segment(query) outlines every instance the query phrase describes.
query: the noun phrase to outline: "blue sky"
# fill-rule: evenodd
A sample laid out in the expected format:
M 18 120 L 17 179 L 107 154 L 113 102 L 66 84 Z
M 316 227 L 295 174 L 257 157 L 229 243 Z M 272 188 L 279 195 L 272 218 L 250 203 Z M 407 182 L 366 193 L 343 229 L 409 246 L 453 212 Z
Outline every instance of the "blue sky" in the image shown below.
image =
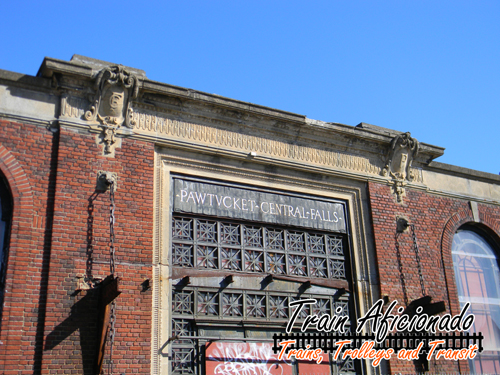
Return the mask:
M 341 0 L 319 1 L 241 0 L 117 2 L 107 1 L 44 1 L 36 2 L 0 0 L 3 18 L 0 27 L 0 69 L 35 75 L 45 56 L 66 60 L 77 54 L 143 69 L 150 79 L 301 114 L 313 119 L 354 125 L 364 122 L 401 131 L 410 131 L 419 141 L 447 148 L 438 161 L 496 174 L 500 172 L 498 149 L 500 126 L 500 1 L 379 0 L 375 1 Z

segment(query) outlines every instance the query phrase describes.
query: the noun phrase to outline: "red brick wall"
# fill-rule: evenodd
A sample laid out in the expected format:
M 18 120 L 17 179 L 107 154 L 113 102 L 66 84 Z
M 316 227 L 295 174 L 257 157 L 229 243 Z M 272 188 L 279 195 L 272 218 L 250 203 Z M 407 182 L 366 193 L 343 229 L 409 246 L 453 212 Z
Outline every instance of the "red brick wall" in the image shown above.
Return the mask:
M 379 275 L 381 296 L 388 296 L 390 300 L 397 299 L 402 305 L 404 300 L 396 252 L 395 238 L 397 217 L 402 216 L 414 225 L 418 242 L 426 294 L 432 296 L 433 302 L 444 301 L 448 311 L 455 315 L 460 312 L 451 256 L 451 247 L 453 235 L 460 226 L 468 222 L 473 222 L 472 212 L 468 201 L 428 194 L 424 192 L 407 189 L 403 205 L 396 203 L 395 198 L 391 193 L 389 186 L 375 183 L 369 183 L 369 193 Z M 398 236 L 404 276 L 409 301 L 422 296 L 411 232 L 409 231 Z M 500 207 L 478 203 L 482 227 L 500 237 Z M 437 373 L 445 373 L 460 372 L 456 361 L 431 361 L 429 371 Z M 391 373 L 414 372 L 413 362 L 390 360 Z M 469 371 L 466 361 L 460 361 L 461 371 Z
M 44 127 L 0 121 L 0 169 L 7 178 L 14 195 L 14 210 L 5 299 L 0 336 L 0 366 L 6 374 L 31 373 L 91 373 L 97 342 L 97 298 L 94 292 L 77 291 L 76 275 L 85 275 L 90 260 L 92 276 L 103 278 L 109 274 L 109 192 L 96 192 L 96 176 L 98 169 L 118 173 L 118 189 L 115 195 L 116 205 L 115 218 L 117 273 L 122 293 L 117 299 L 116 335 L 113 355 L 115 372 L 150 373 L 151 290 L 142 292 L 141 282 L 152 277 L 153 175 L 154 145 L 125 139 L 113 158 L 103 157 L 95 141 L 95 135 L 62 127 L 59 132 L 53 134 Z M 89 213 L 89 200 L 92 196 L 93 210 Z
M 50 235 L 46 219 L 49 185 L 51 148 L 54 135 L 42 127 L 23 125 L 1 120 L 0 125 L 0 168 L 9 183 L 14 202 L 10 244 L 0 338 L 0 368 L 4 368 L 5 374 L 32 373 L 33 369 L 40 296 L 40 286 L 42 282 L 44 247 L 44 242 Z
M 0 170 L 9 182 L 14 201 L 14 207 L 5 298 L 0 335 L 0 367 L 5 374 L 36 373 L 91 373 L 97 342 L 97 297 L 94 292 L 77 291 L 76 276 L 85 274 L 90 260 L 92 276 L 103 278 L 109 273 L 109 192 L 95 192 L 97 170 L 103 170 L 118 173 L 118 189 L 116 193 L 116 268 L 122 293 L 117 299 L 116 336 L 113 356 L 115 373 L 150 373 L 151 290 L 142 292 L 141 283 L 152 276 L 153 200 L 153 144 L 125 139 L 113 158 L 103 157 L 92 133 L 64 128 L 54 134 L 42 126 L 29 125 L 0 120 Z M 370 202 L 382 295 L 403 301 L 394 240 L 397 216 L 403 216 L 416 226 L 427 293 L 436 301 L 444 301 L 454 315 L 459 311 L 451 258 L 451 240 L 458 226 L 473 220 L 468 202 L 407 189 L 404 205 L 397 204 L 388 186 L 369 182 Z M 421 296 L 419 281 L 410 233 L 399 236 L 405 279 L 410 300 Z M 500 208 L 479 203 L 481 224 L 500 236 Z M 431 362 L 431 372 L 458 372 L 457 364 L 449 361 Z M 413 371 L 413 363 L 392 360 L 390 364 L 392 373 Z M 468 371 L 466 363 L 461 362 L 462 371 Z M 89 198 L 94 208 L 89 210 Z

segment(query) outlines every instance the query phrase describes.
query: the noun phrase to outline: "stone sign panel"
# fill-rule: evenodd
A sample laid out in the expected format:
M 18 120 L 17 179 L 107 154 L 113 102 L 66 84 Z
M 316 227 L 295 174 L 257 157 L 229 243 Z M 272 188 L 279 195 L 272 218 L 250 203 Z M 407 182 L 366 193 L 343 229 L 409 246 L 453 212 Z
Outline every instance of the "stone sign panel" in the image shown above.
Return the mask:
M 174 191 L 173 208 L 174 212 L 182 212 L 271 223 L 275 224 L 290 225 L 346 233 L 346 228 L 344 204 L 264 192 L 241 188 L 191 181 L 174 178 Z

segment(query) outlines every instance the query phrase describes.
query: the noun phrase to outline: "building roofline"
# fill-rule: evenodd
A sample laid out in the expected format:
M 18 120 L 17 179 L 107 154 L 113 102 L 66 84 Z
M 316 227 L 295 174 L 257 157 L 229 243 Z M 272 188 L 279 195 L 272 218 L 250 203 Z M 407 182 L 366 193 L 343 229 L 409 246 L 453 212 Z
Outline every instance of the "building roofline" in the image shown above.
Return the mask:
M 334 138 L 338 135 L 348 138 L 355 138 L 381 145 L 388 145 L 394 137 L 403 133 L 398 131 L 362 122 L 355 126 L 332 122 L 325 122 L 308 118 L 303 115 L 264 106 L 191 89 L 181 87 L 151 80 L 147 78 L 146 73 L 142 70 L 129 67 L 124 68 L 137 76 L 140 82 L 140 87 L 143 97 L 149 96 L 156 97 L 174 97 L 189 103 L 195 103 L 254 114 L 262 118 L 286 123 L 299 129 L 305 127 L 316 133 L 316 139 L 329 141 L 324 135 L 329 134 L 328 138 Z M 0 80 L 14 82 L 18 85 L 26 87 L 37 88 L 44 91 L 49 90 L 54 90 L 58 87 L 52 82 L 59 75 L 68 76 L 85 81 L 91 81 L 103 67 L 116 65 L 116 64 L 79 55 L 74 55 L 70 61 L 66 61 L 53 58 L 45 57 L 36 76 L 32 76 L 8 71 L 0 70 Z M 493 174 L 432 161 L 436 158 L 444 154 L 445 148 L 420 142 L 420 161 L 425 164 L 428 169 L 438 172 L 496 183 L 500 182 L 500 176 Z M 306 138 L 311 134 L 305 134 Z

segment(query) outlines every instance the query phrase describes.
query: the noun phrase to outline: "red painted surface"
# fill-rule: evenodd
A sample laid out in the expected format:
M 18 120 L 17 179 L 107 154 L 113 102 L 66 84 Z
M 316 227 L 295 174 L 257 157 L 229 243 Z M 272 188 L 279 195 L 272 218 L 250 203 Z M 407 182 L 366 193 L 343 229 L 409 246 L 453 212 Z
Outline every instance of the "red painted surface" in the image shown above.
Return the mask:
M 331 369 L 329 358 L 329 353 L 324 353 L 320 356 L 322 356 L 322 360 L 319 364 L 314 361 L 298 361 L 298 373 L 301 374 L 327 375 L 331 374 L 330 368 Z

